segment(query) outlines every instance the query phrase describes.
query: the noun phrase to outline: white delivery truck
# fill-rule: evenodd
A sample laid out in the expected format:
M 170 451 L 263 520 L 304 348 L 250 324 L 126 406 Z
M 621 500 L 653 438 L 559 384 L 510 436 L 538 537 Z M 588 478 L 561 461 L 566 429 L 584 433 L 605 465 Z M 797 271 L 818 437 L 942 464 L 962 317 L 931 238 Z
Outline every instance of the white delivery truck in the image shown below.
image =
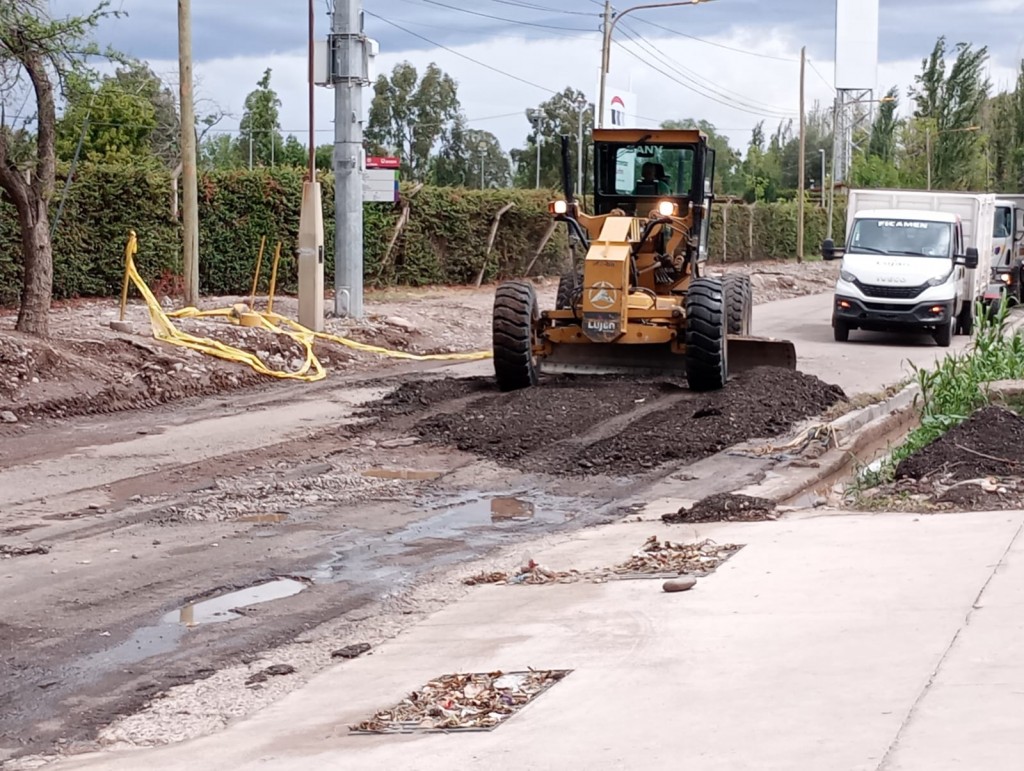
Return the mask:
M 827 260 L 842 259 L 841 272 L 836 285 L 832 316 L 835 341 L 847 341 L 851 330 L 892 331 L 920 330 L 930 332 L 939 346 L 949 347 L 955 334 L 972 334 L 975 301 L 983 299 L 990 275 L 996 195 L 902 190 L 850 190 L 848 203 L 847 240 L 844 250 L 837 250 L 831 239 L 824 242 L 821 255 Z

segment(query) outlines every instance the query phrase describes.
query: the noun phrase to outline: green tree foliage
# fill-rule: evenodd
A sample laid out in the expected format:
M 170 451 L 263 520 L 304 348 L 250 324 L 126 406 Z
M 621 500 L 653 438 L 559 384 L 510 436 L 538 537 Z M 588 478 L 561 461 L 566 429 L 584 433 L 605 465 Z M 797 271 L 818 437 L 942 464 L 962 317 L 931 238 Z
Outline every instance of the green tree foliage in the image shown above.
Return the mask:
M 913 118 L 920 124 L 925 134 L 926 162 L 930 160 L 933 187 L 937 189 L 964 190 L 983 187 L 985 183 L 985 160 L 981 132 L 977 130 L 988 95 L 990 83 L 985 73 L 988 55 L 986 46 L 976 50 L 968 43 L 957 43 L 954 62 L 947 72 L 945 39 L 940 37 L 930 55 L 923 60 L 921 73 L 915 77 L 915 84 L 910 91 L 915 107 Z
M 581 119 L 583 131 L 583 155 L 587 171 L 584 176 L 588 192 L 592 187 L 592 183 L 587 182 L 587 176 L 593 176 L 589 166 L 592 154 L 592 133 L 594 125 L 593 105 L 588 103 L 583 92 L 568 87 L 540 105 L 537 109 L 542 117 L 537 128 L 530 132 L 526 146 L 512 151 L 512 162 L 515 168 L 515 186 L 527 188 L 535 187 L 537 171 L 537 143 L 540 142 L 540 184 L 542 188 L 562 189 L 562 172 L 561 135 L 570 136 L 572 175 L 575 184 L 579 156 L 578 135 Z
M 878 115 L 871 129 L 868 151 L 868 155 L 877 157 L 885 162 L 893 162 L 897 147 L 896 143 L 898 123 L 896 115 L 899 103 L 898 97 L 899 93 L 898 88 L 894 86 L 886 94 L 879 108 Z
M 464 135 L 456 81 L 431 62 L 421 79 L 414 66 L 406 61 L 395 66 L 390 77 L 382 75 L 377 78 L 365 133 L 365 143 L 369 154 L 392 155 L 401 158 L 401 171 L 403 178 L 414 181 L 427 181 L 433 171 L 433 158 L 439 152 L 453 159 L 462 156 Z
M 465 129 L 457 145 L 453 143 L 452 148 L 458 147 L 461 151 L 457 156 L 450 149 L 447 153 L 443 151 L 436 159 L 433 177 L 433 183 L 440 186 L 462 186 L 470 188 L 498 189 L 509 187 L 512 181 L 511 166 L 509 159 L 502 149 L 499 141 L 495 135 L 487 131 L 472 129 Z
M 28 169 L 33 173 L 28 181 L 8 151 L 9 142 L 16 136 L 5 128 L 0 134 L 0 188 L 14 206 L 21 244 L 21 299 L 16 329 L 30 334 L 48 335 L 50 306 L 53 290 L 53 251 L 48 207 L 56 189 L 57 103 L 59 85 L 84 72 L 86 57 L 100 53 L 89 37 L 97 24 L 106 17 L 120 14 L 108 11 L 109 2 L 102 2 L 91 12 L 81 16 L 65 15 L 58 19 L 50 17 L 48 5 L 41 0 L 5 0 L 0 6 L 0 104 L 34 103 L 36 148 Z
M 243 114 L 239 124 L 240 133 L 236 145 L 238 154 L 246 165 L 259 166 L 274 166 L 282 150 L 284 142 L 280 132 L 279 110 L 281 102 L 276 92 L 271 86 L 272 69 L 267 68 L 257 84 L 257 88 L 248 94 L 244 103 Z
M 778 145 L 779 133 L 773 139 L 771 144 L 766 144 L 763 120 L 754 127 L 742 168 L 744 180 L 744 199 L 751 203 L 759 201 L 776 201 L 780 192 L 782 175 L 780 154 Z

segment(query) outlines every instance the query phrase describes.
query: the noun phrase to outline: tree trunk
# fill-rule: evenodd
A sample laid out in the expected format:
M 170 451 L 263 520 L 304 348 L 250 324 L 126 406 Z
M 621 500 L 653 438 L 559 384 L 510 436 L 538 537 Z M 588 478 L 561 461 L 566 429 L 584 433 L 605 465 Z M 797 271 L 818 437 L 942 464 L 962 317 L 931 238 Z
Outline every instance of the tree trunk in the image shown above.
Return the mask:
M 17 331 L 42 336 L 49 336 L 48 315 L 52 298 L 53 258 L 46 203 L 34 200 L 26 213 L 19 212 L 19 223 L 21 228 L 24 274 L 20 308 L 16 326 Z

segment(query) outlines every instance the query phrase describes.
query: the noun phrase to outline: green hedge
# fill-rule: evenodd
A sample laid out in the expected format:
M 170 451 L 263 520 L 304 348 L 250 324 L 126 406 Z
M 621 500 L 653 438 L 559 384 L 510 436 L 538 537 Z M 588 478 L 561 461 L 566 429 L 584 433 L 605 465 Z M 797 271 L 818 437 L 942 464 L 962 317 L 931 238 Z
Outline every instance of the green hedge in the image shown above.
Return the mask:
M 484 191 L 426 187 L 410 198 L 410 218 L 386 265 L 380 266 L 400 213 L 398 204 L 366 204 L 364 208 L 364 258 L 368 286 L 456 284 L 474 281 L 484 261 L 484 250 L 495 213 L 510 201 L 516 205 L 503 215 L 485 275 L 486 280 L 522 274 L 550 222 L 546 203 L 557 193 L 531 190 Z M 123 249 L 128 230 L 135 229 L 139 238 L 138 266 L 149 282 L 180 275 L 180 220 L 171 215 L 171 183 L 168 173 L 136 168 L 82 164 L 76 172 L 54 241 L 55 277 L 54 291 L 56 298 L 117 295 L 121 282 Z M 294 288 L 296 273 L 294 261 L 303 175 L 300 169 L 281 168 L 204 173 L 199 180 L 200 254 L 200 287 L 203 294 L 245 294 L 250 290 L 253 265 L 262 235 L 268 237 L 262 284 L 266 287 L 274 245 L 281 240 L 283 256 L 278 282 L 283 292 Z M 711 259 L 721 260 L 724 238 L 727 260 L 785 258 L 795 255 L 796 208 L 792 202 L 751 207 L 736 205 L 715 207 L 712 231 Z M 14 208 L 0 196 L 0 304 L 14 304 L 20 291 L 20 240 Z M 532 272 L 551 274 L 563 268 L 566 252 L 566 230 L 559 226 Z M 325 174 L 322 181 L 328 286 L 333 275 L 333 179 Z M 825 230 L 822 210 L 807 207 L 806 254 L 816 254 Z M 754 219 L 753 244 L 750 238 L 750 217 Z

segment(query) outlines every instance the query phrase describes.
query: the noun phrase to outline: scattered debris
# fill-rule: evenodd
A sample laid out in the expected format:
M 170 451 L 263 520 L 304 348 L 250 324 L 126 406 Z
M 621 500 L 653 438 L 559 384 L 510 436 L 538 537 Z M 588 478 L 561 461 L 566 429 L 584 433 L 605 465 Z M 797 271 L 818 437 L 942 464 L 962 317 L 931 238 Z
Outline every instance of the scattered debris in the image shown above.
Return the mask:
M 336 650 L 331 653 L 332 658 L 354 659 L 371 650 L 371 645 L 367 643 L 352 644 Z
M 743 545 L 719 544 L 710 539 L 690 544 L 680 544 L 667 541 L 662 542 L 655 536 L 651 536 L 630 559 L 611 568 L 602 568 L 585 571 L 555 571 L 542 567 L 532 559 L 514 574 L 500 571 L 485 572 L 462 579 L 465 585 L 497 584 L 540 584 L 586 582 L 601 583 L 611 580 L 634 577 L 662 577 L 666 575 L 679 576 L 686 574 L 708 576 L 737 551 L 741 549 Z
M 30 545 L 20 546 L 5 544 L 0 544 L 0 559 L 5 559 L 36 554 L 43 555 L 48 554 L 50 550 L 49 547 L 38 545 Z
M 572 670 L 531 670 L 523 672 L 502 672 L 444 675 L 429 682 L 393 707 L 379 711 L 371 718 L 349 728 L 356 733 L 395 733 L 421 731 L 491 730 L 502 724 L 550 687 L 565 678 Z
M 684 506 L 675 513 L 669 513 L 662 516 L 662 520 L 667 523 L 688 523 L 730 521 L 759 521 L 776 519 L 775 509 L 777 503 L 768 499 L 733 493 L 721 493 L 706 497 L 689 508 Z
M 3 410 L 5 411 L 0 411 L 0 422 L 9 424 L 18 422 L 18 417 L 12 412 L 8 410 Z
M 266 682 L 270 677 L 294 674 L 296 670 L 294 666 L 289 664 L 274 664 L 252 675 L 245 680 L 245 685 L 249 686 L 260 683 Z

